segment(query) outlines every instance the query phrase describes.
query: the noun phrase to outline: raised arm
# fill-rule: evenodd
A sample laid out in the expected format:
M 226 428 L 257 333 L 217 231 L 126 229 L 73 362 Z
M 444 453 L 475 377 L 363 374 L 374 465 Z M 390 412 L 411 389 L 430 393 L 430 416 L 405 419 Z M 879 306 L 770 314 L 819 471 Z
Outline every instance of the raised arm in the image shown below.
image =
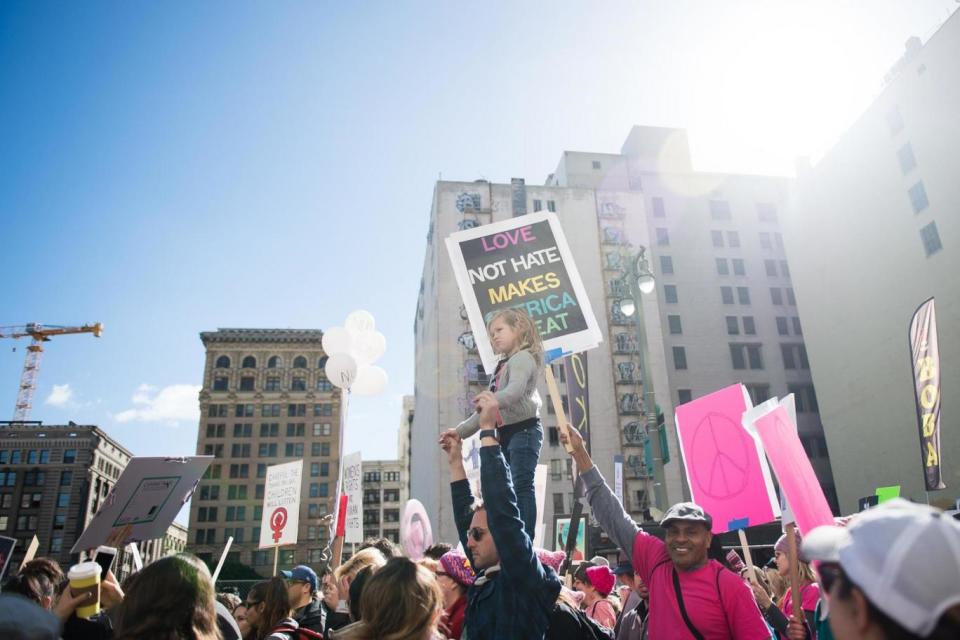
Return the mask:
M 451 480 L 451 494 L 455 523 L 458 531 L 458 535 L 465 553 L 472 564 L 473 559 L 467 544 L 467 531 L 470 526 L 472 518 L 472 507 L 474 500 L 467 478 L 462 456 L 462 442 L 460 438 L 450 432 L 445 432 L 440 440 L 440 446 L 447 454 Z

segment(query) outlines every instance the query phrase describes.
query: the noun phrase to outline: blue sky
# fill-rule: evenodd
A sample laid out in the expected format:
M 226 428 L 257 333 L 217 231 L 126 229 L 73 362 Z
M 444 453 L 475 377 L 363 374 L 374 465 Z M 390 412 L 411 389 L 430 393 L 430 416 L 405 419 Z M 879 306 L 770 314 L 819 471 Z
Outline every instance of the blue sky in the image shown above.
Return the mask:
M 0 7 L 0 219 L 4 242 L 0 257 L 0 325 L 105 323 L 104 337 L 72 336 L 55 339 L 45 354 L 32 417 L 47 422 L 98 423 L 137 455 L 193 454 L 196 443 L 196 392 L 204 361 L 198 332 L 223 327 L 326 328 L 357 307 L 371 310 L 389 343 L 383 362 L 392 382 L 386 395 L 352 403 L 345 450 L 362 449 L 365 458 L 394 457 L 401 396 L 413 392 L 413 322 L 433 185 L 438 176 L 456 180 L 524 178 L 540 184 L 566 149 L 616 152 L 632 124 L 688 127 L 696 166 L 706 170 L 790 174 L 796 156 L 821 154 L 881 89 L 881 80 L 911 34 L 925 38 L 958 6 L 953 0 L 834 2 L 749 2 L 350 3 L 314 2 L 3 2 Z M 12 414 L 26 342 L 0 341 L 0 413 Z

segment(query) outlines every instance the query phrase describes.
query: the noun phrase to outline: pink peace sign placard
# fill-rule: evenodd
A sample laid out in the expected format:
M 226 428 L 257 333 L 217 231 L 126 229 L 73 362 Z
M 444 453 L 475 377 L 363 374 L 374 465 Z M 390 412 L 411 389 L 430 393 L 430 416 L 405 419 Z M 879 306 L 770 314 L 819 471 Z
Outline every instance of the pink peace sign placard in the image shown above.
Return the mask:
M 713 533 L 719 533 L 774 521 L 779 514 L 778 502 L 773 489 L 771 476 L 758 442 L 741 425 L 741 416 L 749 408 L 745 390 L 739 383 L 679 406 L 676 411 L 676 421 L 681 452 L 693 501 L 705 509 L 713 517 Z

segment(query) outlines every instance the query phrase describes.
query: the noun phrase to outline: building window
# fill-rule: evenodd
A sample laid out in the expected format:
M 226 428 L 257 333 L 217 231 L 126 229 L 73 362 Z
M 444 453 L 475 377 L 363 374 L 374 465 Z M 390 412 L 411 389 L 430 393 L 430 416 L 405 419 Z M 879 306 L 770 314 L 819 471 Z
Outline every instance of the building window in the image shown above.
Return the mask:
M 776 319 L 777 329 L 779 335 L 789 335 L 788 323 L 788 319 L 785 317 L 779 317 L 779 315 Z M 799 319 L 795 317 L 795 332 L 799 325 Z
M 791 306 L 796 306 L 796 301 L 794 291 L 792 288 L 785 288 L 787 303 Z
M 222 355 L 216 359 L 215 368 L 230 368 L 230 358 L 226 356 Z
M 287 426 L 286 433 L 287 437 L 303 437 L 305 434 L 305 423 L 288 423 Z
M 678 404 L 683 404 L 692 401 L 692 390 L 688 389 L 677 389 L 678 399 Z
M 798 413 L 818 412 L 818 404 L 813 385 L 788 385 L 788 393 L 792 393 L 795 397 L 795 405 Z
M 732 262 L 733 270 L 734 275 L 741 276 L 745 276 L 745 264 L 743 259 L 734 258 L 730 261 Z
M 766 401 L 770 398 L 770 386 L 767 384 L 744 384 L 750 396 L 752 402 L 754 406 Z
M 921 239 L 923 243 L 926 256 L 929 257 L 942 249 L 942 244 L 939 235 L 937 227 L 935 222 L 931 222 L 920 230 Z
M 738 370 L 748 369 L 759 370 L 763 368 L 761 349 L 761 345 L 757 344 L 752 344 L 730 343 L 730 349 L 733 369 Z
M 790 278 L 790 272 L 788 264 L 786 260 L 780 260 L 780 268 L 782 276 L 786 278 Z
M 277 449 L 278 445 L 275 443 L 260 443 L 258 446 L 258 457 L 264 458 L 265 457 L 276 457 L 278 453 Z
M 772 249 L 771 236 L 769 232 L 760 232 L 759 236 L 761 248 L 766 249 Z
M 553 493 L 553 510 L 555 514 L 561 514 L 565 513 L 564 508 L 564 499 L 565 497 L 563 493 Z
M 725 316 L 727 331 L 728 335 L 740 335 L 738 318 L 735 316 Z
M 669 246 L 670 243 L 669 238 L 669 233 L 667 228 L 657 228 L 655 229 L 657 245 L 660 246 Z
M 214 378 L 213 385 L 213 391 L 228 391 L 228 378 L 219 376 Z
M 687 361 L 685 347 L 679 346 L 673 346 L 672 350 L 674 362 L 674 366 L 676 370 L 687 370 Z
M 770 288 L 771 300 L 774 305 L 783 306 L 783 301 L 782 292 L 780 288 Z
M 720 288 L 721 292 L 721 298 L 723 304 L 734 304 L 733 288 L 729 286 L 723 286 Z
M 278 437 L 279 433 L 279 423 L 261 423 L 260 428 L 260 437 Z
M 281 417 L 281 404 L 266 404 L 262 406 L 261 412 L 263 417 Z
M 250 444 L 233 444 L 231 451 L 232 457 L 237 458 L 245 458 L 250 457 Z
M 927 208 L 929 204 L 923 183 L 920 181 L 913 185 L 908 192 L 911 203 L 915 214 Z
M 69 506 L 70 494 L 68 493 L 58 493 L 57 508 L 65 508 Z
M 777 222 L 777 210 L 775 205 L 770 203 L 758 203 L 757 206 L 758 218 L 760 222 Z
M 665 218 L 666 216 L 663 198 L 655 197 L 652 200 L 653 217 L 658 218 Z
M 744 305 L 750 305 L 750 296 L 748 287 L 737 287 L 737 292 L 738 300 L 739 304 Z
M 235 417 L 253 417 L 254 415 L 255 409 L 253 404 L 237 404 L 235 407 Z
M 306 391 L 306 377 L 293 377 L 291 381 L 291 391 Z
M 61 473 L 60 482 L 60 486 L 69 486 L 72 484 L 73 476 L 73 472 L 68 470 Z
M 739 233 L 736 231 L 727 231 L 727 243 L 729 247 L 734 248 L 739 248 L 740 244 Z
M 904 175 L 908 174 L 912 170 L 917 166 L 911 143 L 906 143 L 898 150 L 897 154 L 901 170 Z
M 785 369 L 809 369 L 809 363 L 805 346 L 802 344 L 780 344 Z
M 288 404 L 287 413 L 287 417 L 304 417 L 306 414 L 306 404 Z
M 767 276 L 772 277 L 777 277 L 777 268 L 776 261 L 768 259 L 764 261 L 765 271 Z
M 241 377 L 239 391 L 253 391 L 254 389 L 255 378 L 251 376 L 252 377 Z
M 533 210 L 534 212 L 538 212 L 542 210 L 542 201 L 538 199 L 534 199 L 533 202 Z
M 723 236 L 722 231 L 716 230 L 712 230 L 711 235 L 712 245 L 715 247 L 722 248 L 724 245 L 724 240 Z
M 676 285 L 668 284 L 664 284 L 664 298 L 666 303 L 678 303 L 678 294 Z
M 682 330 L 681 317 L 678 315 L 668 315 L 668 321 L 669 329 L 671 334 L 676 335 L 682 334 Z
M 729 268 L 728 263 L 726 258 L 717 258 L 715 259 L 717 271 L 719 275 L 729 275 Z
M 799 336 L 803 335 L 800 319 L 797 317 L 793 317 L 792 320 L 794 334 Z
M 743 330 L 745 335 L 756 335 L 756 330 L 754 318 L 751 316 L 745 316 L 742 318 L 743 326 Z
M 303 457 L 304 447 L 304 443 L 285 443 L 285 457 Z
M 228 413 L 228 405 L 224 404 L 212 404 L 208 406 L 208 417 L 227 417 Z
M 38 450 L 29 450 L 27 457 L 27 464 L 34 465 L 38 463 Z
M 731 211 L 728 201 L 720 200 L 709 200 L 709 206 L 711 217 L 716 220 L 731 220 Z
M 665 256 L 661 255 L 660 260 L 661 274 L 674 274 L 674 268 L 672 258 L 671 256 Z
M 235 424 L 233 432 L 234 437 L 248 438 L 252 436 L 252 424 L 245 423 L 243 424 Z
M 77 453 L 77 449 L 68 449 L 63 451 L 63 464 L 70 464 L 76 462 Z M 15 461 L 19 463 L 19 460 Z
M 547 200 L 547 210 L 551 212 L 556 212 L 556 204 L 554 200 Z
M 329 416 L 333 415 L 333 405 L 329 403 L 323 403 L 319 404 L 315 404 L 313 408 L 313 414 L 315 417 L 320 416 Z
M 601 166 L 601 162 L 597 160 L 593 160 L 592 163 L 592 169 L 595 170 L 600 170 L 602 165 Z
M 247 356 L 243 359 L 241 368 L 246 369 L 256 369 L 256 359 L 252 356 Z

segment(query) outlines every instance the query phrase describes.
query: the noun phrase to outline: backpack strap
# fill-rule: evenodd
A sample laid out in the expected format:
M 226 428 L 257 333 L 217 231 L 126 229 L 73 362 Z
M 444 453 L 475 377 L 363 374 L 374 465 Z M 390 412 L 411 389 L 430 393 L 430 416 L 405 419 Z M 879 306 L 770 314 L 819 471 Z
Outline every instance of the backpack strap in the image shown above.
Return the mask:
M 689 630 L 696 640 L 705 640 L 704 637 L 693 624 L 688 615 L 685 607 L 678 575 L 676 568 L 672 568 L 672 578 L 675 592 L 682 617 Z

